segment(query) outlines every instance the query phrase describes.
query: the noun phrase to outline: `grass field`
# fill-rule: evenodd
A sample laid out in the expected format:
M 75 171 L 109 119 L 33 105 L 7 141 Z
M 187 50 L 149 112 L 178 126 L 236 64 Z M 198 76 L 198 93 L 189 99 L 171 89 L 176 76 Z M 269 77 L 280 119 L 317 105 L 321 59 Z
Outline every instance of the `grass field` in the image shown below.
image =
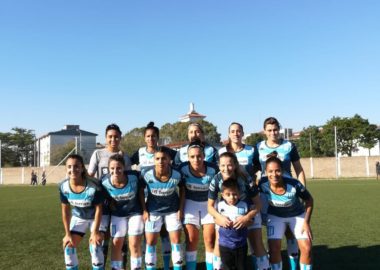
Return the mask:
M 348 270 L 367 269 L 380 269 L 380 213 L 379 209 L 380 201 L 380 181 L 370 180 L 309 180 L 308 187 L 314 197 L 315 205 L 312 221 L 312 227 L 314 235 L 314 269 L 343 269 Z M 0 186 L 0 244 L 0 269 L 64 269 L 63 253 L 61 243 L 63 231 L 57 185 L 36 187 L 24 186 Z M 90 258 L 88 252 L 87 238 L 85 239 L 79 248 L 80 269 L 90 269 Z M 203 246 L 199 247 L 199 254 L 203 254 Z

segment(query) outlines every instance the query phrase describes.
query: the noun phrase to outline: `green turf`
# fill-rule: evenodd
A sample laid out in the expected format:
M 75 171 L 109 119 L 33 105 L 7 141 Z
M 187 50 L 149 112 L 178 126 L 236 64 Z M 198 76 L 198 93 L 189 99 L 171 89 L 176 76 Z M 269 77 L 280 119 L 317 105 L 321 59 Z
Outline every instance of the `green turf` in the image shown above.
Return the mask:
M 315 205 L 312 220 L 312 227 L 314 235 L 314 269 L 343 269 L 347 270 L 366 269 L 380 269 L 380 217 L 378 207 L 380 203 L 380 181 L 370 180 L 338 180 L 324 181 L 309 180 L 308 187 L 314 197 Z M 63 253 L 61 245 L 63 230 L 57 185 L 33 187 L 29 186 L 0 186 L 0 244 L 0 269 L 64 269 Z M 90 259 L 86 237 L 79 248 L 79 257 L 81 269 L 90 269 Z M 199 255 L 203 260 L 203 244 L 199 249 Z M 159 266 L 162 266 L 159 255 Z M 287 269 L 285 261 L 283 269 Z

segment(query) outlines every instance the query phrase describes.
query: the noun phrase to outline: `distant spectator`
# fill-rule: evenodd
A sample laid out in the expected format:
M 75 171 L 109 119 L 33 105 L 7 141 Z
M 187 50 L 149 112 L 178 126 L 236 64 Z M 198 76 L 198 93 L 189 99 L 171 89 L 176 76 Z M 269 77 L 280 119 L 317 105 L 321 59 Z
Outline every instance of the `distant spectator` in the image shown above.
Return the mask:
M 38 185 L 37 178 L 37 174 L 33 171 L 35 170 L 32 170 L 31 175 L 31 185 Z
M 377 181 L 380 174 L 380 163 L 378 160 L 376 163 L 376 169 Z
M 41 178 L 41 183 L 42 185 L 46 185 L 46 181 L 47 181 L 46 177 L 46 173 L 45 170 L 43 170 Z

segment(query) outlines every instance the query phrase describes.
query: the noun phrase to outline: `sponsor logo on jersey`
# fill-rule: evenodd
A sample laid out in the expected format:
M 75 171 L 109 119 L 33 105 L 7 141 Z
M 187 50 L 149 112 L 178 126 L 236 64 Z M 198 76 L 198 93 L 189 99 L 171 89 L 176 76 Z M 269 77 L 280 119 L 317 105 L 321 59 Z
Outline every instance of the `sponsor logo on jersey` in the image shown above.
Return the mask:
M 168 189 L 151 189 L 151 193 L 156 196 L 168 196 L 174 193 L 175 192 L 175 188 L 172 188 Z
M 188 183 L 186 183 L 186 187 L 188 190 L 195 191 L 208 191 L 209 189 L 208 185 L 200 185 Z
M 71 205 L 77 207 L 83 208 L 84 207 L 90 207 L 91 205 L 91 201 L 89 200 L 77 200 L 69 199 L 70 206 Z
M 131 200 L 134 198 L 135 198 L 135 193 L 131 192 L 131 193 L 122 194 L 118 195 L 114 195 L 112 196 L 116 201 L 120 201 Z

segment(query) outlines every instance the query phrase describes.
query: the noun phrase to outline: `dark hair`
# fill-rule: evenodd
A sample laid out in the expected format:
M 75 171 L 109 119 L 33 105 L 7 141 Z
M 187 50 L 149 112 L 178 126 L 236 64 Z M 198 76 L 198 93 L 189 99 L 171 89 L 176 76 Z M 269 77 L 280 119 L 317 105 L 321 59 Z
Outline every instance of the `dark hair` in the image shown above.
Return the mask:
M 159 129 L 155 126 L 154 125 L 154 121 L 153 123 L 152 121 L 148 123 L 144 130 L 144 137 L 147 131 L 148 130 L 150 129 L 154 131 L 154 132 L 157 136 L 159 139 Z
M 280 129 L 281 126 L 278 120 L 274 117 L 269 117 L 264 120 L 263 128 L 265 129 L 267 125 L 275 125 Z
M 71 154 L 67 157 L 66 162 L 69 159 L 74 159 L 78 161 L 82 165 L 83 171 L 81 175 L 84 180 L 87 176 L 88 176 L 87 171 L 85 167 L 83 157 L 77 154 Z
M 220 165 L 220 159 L 224 157 L 226 157 L 231 158 L 235 166 L 235 168 L 234 173 L 236 178 L 241 178 L 245 181 L 248 181 L 247 176 L 241 171 L 240 166 L 240 165 L 237 158 L 235 154 L 230 152 L 223 152 L 219 157 L 219 162 L 218 162 Z
M 269 157 L 266 161 L 265 169 L 266 167 L 267 169 L 268 164 L 271 163 L 275 163 L 279 165 L 281 169 L 282 167 L 282 161 L 276 156 L 273 156 Z
M 197 138 L 191 142 L 190 143 L 188 146 L 187 151 L 188 152 L 190 148 L 197 148 L 201 149 L 202 152 L 205 156 L 204 147 L 205 149 L 205 144 L 202 142 Z
M 123 156 L 124 155 L 119 154 L 115 154 L 111 156 L 110 157 L 108 162 L 108 166 L 109 165 L 111 161 L 115 161 L 120 163 L 124 166 L 122 167 L 125 167 L 125 160 Z
M 121 137 L 122 133 L 118 125 L 113 123 L 109 125 L 106 127 L 106 131 L 105 133 L 106 135 L 109 130 L 114 130 L 118 132 Z
M 239 186 L 236 178 L 231 177 L 227 179 L 222 182 L 222 191 L 224 191 L 226 189 L 231 189 L 239 191 Z
M 171 157 L 170 150 L 168 147 L 164 146 L 160 146 L 158 147 L 157 148 L 154 154 L 161 152 L 162 153 L 168 156 L 171 161 Z
M 273 157 L 278 157 L 278 152 L 276 151 L 272 151 L 272 152 L 266 155 L 267 159 Z
M 228 132 L 230 132 L 230 129 L 232 125 L 238 125 L 242 132 L 244 133 L 243 125 L 237 122 L 233 122 L 229 125 Z M 231 142 L 230 138 L 228 138 L 228 142 L 226 146 L 226 150 L 229 152 L 235 153 L 234 152 L 232 148 L 231 143 Z

